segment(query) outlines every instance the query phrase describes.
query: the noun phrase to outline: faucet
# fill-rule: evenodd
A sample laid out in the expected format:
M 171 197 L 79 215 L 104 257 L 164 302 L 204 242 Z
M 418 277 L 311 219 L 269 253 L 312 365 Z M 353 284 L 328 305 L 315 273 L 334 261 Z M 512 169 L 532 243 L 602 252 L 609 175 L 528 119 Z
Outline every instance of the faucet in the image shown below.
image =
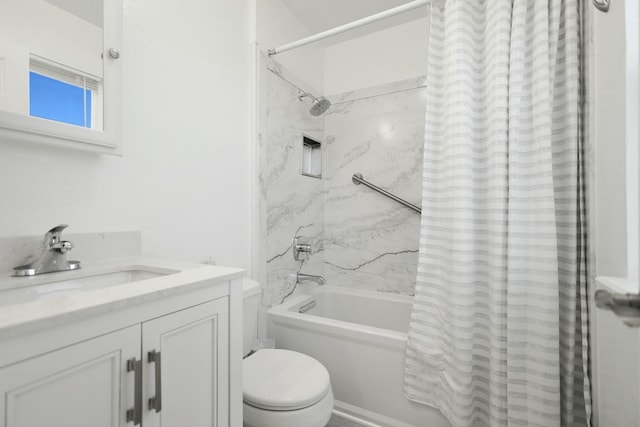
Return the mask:
M 297 273 L 296 278 L 296 284 L 307 282 L 311 281 L 316 283 L 321 286 L 325 284 L 325 280 L 324 277 L 315 275 L 310 275 L 301 273 Z
M 64 223 L 53 228 L 46 233 L 43 242 L 42 252 L 37 260 L 25 265 L 14 267 L 14 272 L 13 276 L 31 276 L 48 273 L 80 269 L 80 261 L 67 261 L 65 254 L 73 248 L 72 242 L 61 240 L 61 232 L 69 226 Z

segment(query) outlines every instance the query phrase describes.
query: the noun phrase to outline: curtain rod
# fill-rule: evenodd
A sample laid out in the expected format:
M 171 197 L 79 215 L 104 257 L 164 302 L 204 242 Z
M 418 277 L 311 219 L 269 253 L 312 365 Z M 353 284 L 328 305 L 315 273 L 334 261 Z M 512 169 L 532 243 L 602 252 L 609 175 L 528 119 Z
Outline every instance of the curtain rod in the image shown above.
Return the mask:
M 423 6 L 430 4 L 433 0 L 416 0 L 397 7 L 362 18 L 357 20 L 325 31 L 278 47 L 273 49 L 269 49 L 267 53 L 270 56 L 285 52 L 329 37 L 371 23 Z

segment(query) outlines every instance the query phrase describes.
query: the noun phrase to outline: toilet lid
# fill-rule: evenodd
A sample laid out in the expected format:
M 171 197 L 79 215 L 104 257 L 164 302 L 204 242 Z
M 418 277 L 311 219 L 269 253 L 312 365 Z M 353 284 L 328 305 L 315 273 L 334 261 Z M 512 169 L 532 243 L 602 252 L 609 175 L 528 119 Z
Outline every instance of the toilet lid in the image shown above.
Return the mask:
M 313 405 L 327 395 L 330 388 L 329 373 L 321 363 L 309 356 L 293 351 L 278 349 L 263 349 L 244 359 L 243 364 L 243 384 L 244 402 L 256 407 L 269 410 L 290 410 L 301 409 Z

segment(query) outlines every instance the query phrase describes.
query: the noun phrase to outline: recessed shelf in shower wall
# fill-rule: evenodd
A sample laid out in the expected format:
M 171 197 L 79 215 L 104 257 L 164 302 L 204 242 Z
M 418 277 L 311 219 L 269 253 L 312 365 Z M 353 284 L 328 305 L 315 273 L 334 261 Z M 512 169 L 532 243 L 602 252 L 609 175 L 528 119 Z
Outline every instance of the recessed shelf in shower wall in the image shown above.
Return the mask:
M 322 157 L 321 142 L 320 142 L 305 135 L 303 135 L 302 142 L 302 160 L 301 175 L 317 178 L 322 178 Z

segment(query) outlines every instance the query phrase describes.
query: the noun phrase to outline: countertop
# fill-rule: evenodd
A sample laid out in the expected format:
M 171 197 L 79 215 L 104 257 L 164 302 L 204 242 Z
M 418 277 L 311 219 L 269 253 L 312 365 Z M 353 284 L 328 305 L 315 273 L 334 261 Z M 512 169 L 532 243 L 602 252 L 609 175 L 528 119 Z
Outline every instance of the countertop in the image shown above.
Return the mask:
M 132 257 L 95 262 L 83 263 L 81 269 L 73 271 L 53 273 L 30 277 L 10 277 L 11 272 L 0 273 L 0 292 L 0 338 L 37 330 L 41 328 L 78 320 L 86 317 L 109 312 L 191 291 L 193 291 L 234 279 L 239 279 L 245 275 L 245 270 L 236 268 L 170 261 L 143 257 Z M 2 304 L 3 291 L 11 292 L 18 289 L 83 278 L 116 272 L 136 269 L 167 274 L 162 276 L 90 290 L 78 290 L 28 302 L 6 305 Z

